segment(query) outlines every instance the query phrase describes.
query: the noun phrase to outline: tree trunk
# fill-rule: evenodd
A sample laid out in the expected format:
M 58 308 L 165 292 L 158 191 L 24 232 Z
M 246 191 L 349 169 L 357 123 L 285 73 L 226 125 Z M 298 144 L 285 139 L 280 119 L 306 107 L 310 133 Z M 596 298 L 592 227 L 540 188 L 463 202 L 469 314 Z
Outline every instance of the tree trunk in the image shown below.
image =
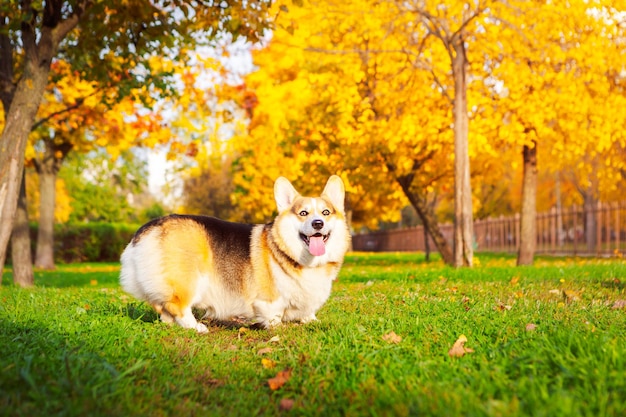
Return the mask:
M 415 209 L 422 222 L 425 231 L 432 239 L 444 262 L 449 265 L 452 265 L 454 260 L 452 251 L 447 241 L 441 232 L 433 207 L 427 203 L 426 198 L 421 196 L 416 193 L 412 192 L 406 182 L 399 179 L 397 180 L 411 204 Z
M 587 249 L 588 253 L 594 253 L 596 249 L 597 241 L 596 243 L 597 227 L 597 201 L 592 187 L 584 194 L 585 231 L 585 236 Z
M 452 64 L 455 88 L 454 105 L 454 135 L 455 157 L 455 197 L 454 212 L 455 216 L 454 227 L 454 260 L 453 265 L 457 267 L 473 265 L 473 221 L 472 198 L 470 180 L 470 169 L 468 147 L 468 132 L 469 128 L 467 108 L 467 85 L 466 81 L 467 69 L 467 60 L 463 37 L 459 36 L 453 41 L 454 53 Z
M 43 12 L 42 25 L 38 30 L 35 26 L 35 20 L 23 19 L 21 26 L 21 49 L 24 51 L 19 81 L 15 87 L 8 93 L 3 90 L 1 96 L 5 113 L 5 124 L 0 137 L 0 284 L 8 244 L 12 231 L 15 217 L 24 162 L 25 150 L 29 134 L 34 124 L 39 105 L 46 87 L 51 63 L 62 40 L 78 23 L 80 17 L 87 6 L 87 2 L 77 2 L 73 7 L 73 14 L 64 19 L 60 9 L 67 6 L 62 2 L 46 2 Z M 11 47 L 11 42 L 7 42 L 6 36 L 0 36 L 0 55 L 2 62 L 0 73 L 3 79 L 12 75 L 13 70 L 10 64 L 14 64 L 12 57 L 15 51 Z M 31 10 L 22 12 L 30 14 Z
M 45 154 L 41 160 L 37 162 L 36 166 L 39 174 L 40 194 L 40 212 L 35 263 L 37 267 L 50 270 L 55 269 L 54 258 L 54 226 L 55 194 L 56 176 L 61 164 L 61 158 L 56 159 L 56 148 L 53 146 L 51 138 L 46 144 Z
M 11 240 L 13 272 L 13 278 L 14 284 L 24 287 L 30 287 L 34 285 L 34 277 L 32 265 L 31 243 L 29 229 L 29 224 L 26 200 L 26 196 L 25 173 L 23 171 L 17 210 Z
M 0 137 L 0 283 L 2 268 L 6 259 L 6 251 L 13 227 L 17 206 L 24 162 L 25 148 L 31 128 L 34 122 L 39 104 L 46 85 L 49 65 L 44 68 L 37 66 L 31 66 L 30 71 L 24 74 L 17 88 L 10 107 L 6 115 L 4 128 Z
M 524 145 L 523 152 L 523 163 L 522 210 L 521 214 L 520 237 L 520 244 L 517 261 L 517 265 L 532 265 L 536 248 L 536 204 L 537 182 L 537 144 L 535 141 L 533 147 Z
M 424 225 L 423 228 L 423 235 L 425 247 L 425 260 L 426 262 L 430 262 L 430 251 L 429 234 L 427 229 Z
M 451 247 L 441 232 L 438 222 L 433 209 L 426 203 L 424 199 L 416 198 L 409 196 L 409 199 L 420 217 L 427 233 L 432 239 L 444 262 L 449 265 L 453 265 L 453 255 Z
M 555 177 L 555 192 L 557 219 L 557 232 L 558 246 L 562 248 L 564 241 L 565 237 L 565 233 L 563 227 L 563 215 L 561 187 L 560 175 L 558 172 Z

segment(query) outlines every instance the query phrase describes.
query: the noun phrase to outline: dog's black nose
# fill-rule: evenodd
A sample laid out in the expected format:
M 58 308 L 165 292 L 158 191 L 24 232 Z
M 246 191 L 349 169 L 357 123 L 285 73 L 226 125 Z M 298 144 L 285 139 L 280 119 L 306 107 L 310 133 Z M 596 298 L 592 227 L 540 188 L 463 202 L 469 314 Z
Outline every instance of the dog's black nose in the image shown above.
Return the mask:
M 322 220 L 316 219 L 312 221 L 312 226 L 315 230 L 319 230 L 323 228 L 324 224 L 324 223 Z

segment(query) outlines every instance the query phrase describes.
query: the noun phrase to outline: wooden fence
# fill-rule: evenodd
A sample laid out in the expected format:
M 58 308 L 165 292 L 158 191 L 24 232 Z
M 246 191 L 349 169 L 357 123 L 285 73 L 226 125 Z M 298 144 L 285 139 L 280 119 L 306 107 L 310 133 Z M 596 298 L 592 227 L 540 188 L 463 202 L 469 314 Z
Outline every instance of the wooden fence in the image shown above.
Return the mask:
M 626 254 L 626 200 L 618 203 L 599 203 L 594 207 L 574 206 L 557 212 L 555 208 L 548 212 L 537 214 L 537 253 L 560 255 L 588 255 L 601 256 Z M 475 250 L 490 252 L 516 252 L 519 246 L 520 218 L 519 214 L 512 216 L 505 216 L 474 221 Z M 423 226 L 353 235 L 353 249 L 359 251 L 425 251 L 426 247 Z M 452 244 L 453 228 L 452 224 L 444 224 L 439 226 L 445 238 Z M 430 250 L 436 250 L 432 240 L 429 240 Z

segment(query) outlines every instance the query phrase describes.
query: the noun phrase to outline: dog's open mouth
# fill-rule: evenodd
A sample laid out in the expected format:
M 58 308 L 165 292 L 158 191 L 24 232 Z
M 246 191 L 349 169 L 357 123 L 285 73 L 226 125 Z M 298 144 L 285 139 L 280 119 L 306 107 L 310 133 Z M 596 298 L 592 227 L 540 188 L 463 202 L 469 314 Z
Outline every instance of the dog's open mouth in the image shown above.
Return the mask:
M 305 234 L 300 233 L 300 237 L 305 243 L 308 247 L 310 253 L 315 256 L 320 256 L 325 254 L 325 244 L 329 237 L 329 234 L 325 235 L 318 233 L 310 236 L 306 236 Z

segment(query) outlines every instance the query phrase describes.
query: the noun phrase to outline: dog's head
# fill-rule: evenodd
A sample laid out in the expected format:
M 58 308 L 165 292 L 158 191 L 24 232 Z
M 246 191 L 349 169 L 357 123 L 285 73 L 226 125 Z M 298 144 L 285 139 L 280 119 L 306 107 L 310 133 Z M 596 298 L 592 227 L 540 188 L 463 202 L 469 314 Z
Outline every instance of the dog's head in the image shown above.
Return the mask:
M 311 257 L 323 257 L 330 251 L 345 253 L 349 236 L 345 219 L 344 206 L 345 190 L 343 182 L 340 177 L 333 175 L 328 180 L 322 194 L 318 197 L 305 197 L 300 195 L 286 178 L 281 177 L 276 180 L 274 188 L 274 193 L 279 215 L 276 222 L 280 232 L 281 237 L 293 251 L 296 259 L 301 259 Z

